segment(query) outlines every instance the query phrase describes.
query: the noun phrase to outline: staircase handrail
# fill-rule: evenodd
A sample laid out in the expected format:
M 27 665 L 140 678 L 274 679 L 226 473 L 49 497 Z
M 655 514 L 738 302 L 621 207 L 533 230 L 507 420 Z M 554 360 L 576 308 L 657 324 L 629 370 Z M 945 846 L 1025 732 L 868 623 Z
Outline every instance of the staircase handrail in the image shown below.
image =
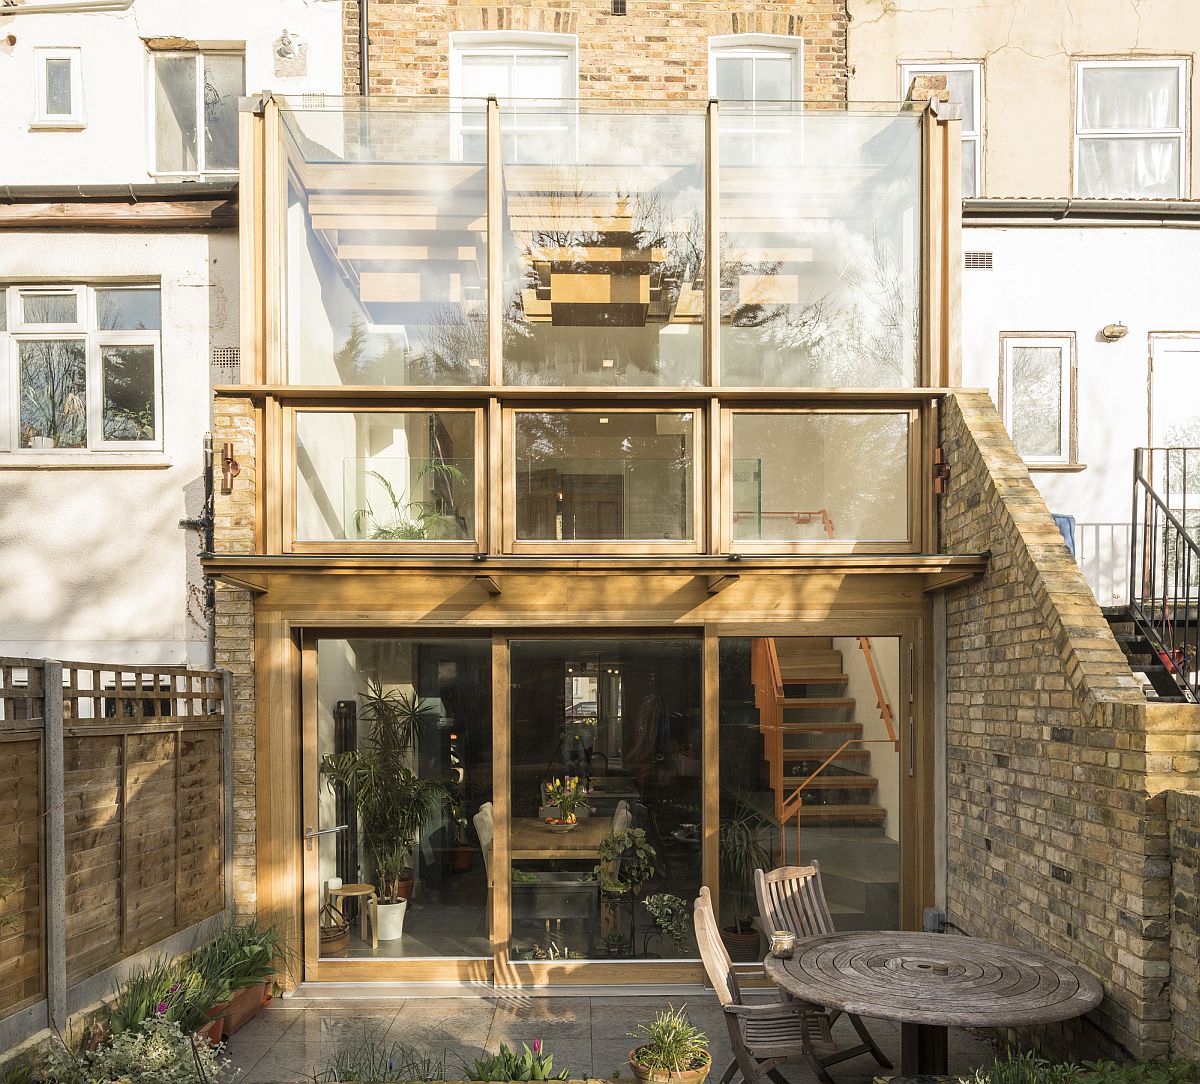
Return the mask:
M 1185 695 L 1192 700 L 1200 699 L 1200 680 L 1197 676 L 1197 659 L 1200 655 L 1200 544 L 1146 475 L 1144 468 L 1147 453 L 1163 449 L 1134 449 L 1133 507 L 1131 520 L 1130 569 L 1130 613 L 1147 633 L 1153 647 Z M 1168 577 L 1168 552 L 1175 554 L 1173 577 Z M 1155 581 L 1161 571 L 1161 586 Z

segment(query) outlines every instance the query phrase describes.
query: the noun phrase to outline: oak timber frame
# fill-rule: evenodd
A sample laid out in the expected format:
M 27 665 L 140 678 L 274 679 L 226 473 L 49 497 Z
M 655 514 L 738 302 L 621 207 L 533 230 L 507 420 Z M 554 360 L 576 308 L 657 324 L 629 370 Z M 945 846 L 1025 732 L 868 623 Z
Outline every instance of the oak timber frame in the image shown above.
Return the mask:
M 242 385 L 216 388 L 217 396 L 249 400 L 253 407 L 256 490 L 253 555 L 210 555 L 207 572 L 255 593 L 257 904 L 260 915 L 301 933 L 306 981 L 449 981 L 481 986 L 703 982 L 702 965 L 684 962 L 513 961 L 510 952 L 510 796 L 509 641 L 515 638 L 690 637 L 703 643 L 703 880 L 719 898 L 717 841 L 719 786 L 717 660 L 721 636 L 898 636 L 902 662 L 897 721 L 901 743 L 901 915 L 904 928 L 919 928 L 922 907 L 934 901 L 933 595 L 982 571 L 983 558 L 938 556 L 932 474 L 941 388 L 957 383 L 959 124 L 926 108 L 921 116 L 922 192 L 918 388 L 721 388 L 719 320 L 705 320 L 705 386 L 680 388 L 502 386 L 500 108 L 488 102 L 488 384 L 469 388 L 288 385 L 284 307 L 286 176 L 278 103 L 268 98 L 241 116 Z M 302 834 L 316 803 L 316 645 L 319 637 L 441 635 L 492 637 L 492 787 L 496 827 L 491 874 L 490 958 L 318 960 L 316 852 L 305 851 Z M 693 411 L 694 539 L 663 545 L 518 542 L 515 538 L 512 432 L 514 410 L 598 410 Z M 476 538 L 458 543 L 303 542 L 295 540 L 295 416 L 298 411 L 411 410 L 470 410 L 475 416 Z M 739 411 L 901 411 L 909 416 L 908 539 L 894 543 L 733 544 L 730 494 L 731 416 Z M 719 262 L 717 109 L 708 105 L 705 245 L 708 268 Z M 719 275 L 708 274 L 705 289 L 707 313 L 720 312 Z

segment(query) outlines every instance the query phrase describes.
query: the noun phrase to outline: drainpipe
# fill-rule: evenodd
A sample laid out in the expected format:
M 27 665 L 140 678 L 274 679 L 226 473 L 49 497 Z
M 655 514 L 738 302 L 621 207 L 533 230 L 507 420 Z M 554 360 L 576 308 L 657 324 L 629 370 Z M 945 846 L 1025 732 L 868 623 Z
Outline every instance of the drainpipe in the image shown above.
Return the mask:
M 369 0 L 358 0 L 359 36 L 360 63 L 359 82 L 360 95 L 365 96 L 369 95 L 369 36 L 368 32 L 369 16 Z
M 213 438 L 211 432 L 205 434 L 203 443 L 204 473 L 204 493 L 202 513 L 199 517 L 179 520 L 179 528 L 198 532 L 201 537 L 203 555 L 212 555 L 214 543 L 214 499 L 212 471 L 213 467 Z M 208 664 L 209 669 L 215 668 L 216 629 L 215 624 L 215 580 L 206 574 L 203 588 Z

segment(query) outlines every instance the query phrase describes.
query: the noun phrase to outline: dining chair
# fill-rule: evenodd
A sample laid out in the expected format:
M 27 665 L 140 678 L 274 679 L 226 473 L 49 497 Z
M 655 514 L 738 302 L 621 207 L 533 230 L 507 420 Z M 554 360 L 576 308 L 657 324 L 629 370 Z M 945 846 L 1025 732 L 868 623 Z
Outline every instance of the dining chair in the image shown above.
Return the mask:
M 473 822 L 481 847 L 486 873 L 490 879 L 490 866 L 491 850 L 494 833 L 493 808 L 491 801 L 481 804 L 478 812 L 473 816 Z
M 734 1057 L 720 1079 L 720 1084 L 729 1084 L 740 1073 L 745 1084 L 751 1084 L 765 1077 L 777 1084 L 789 1084 L 777 1068 L 782 1062 L 799 1058 L 806 1060 L 822 1084 L 834 1084 L 825 1067 L 854 1056 L 862 1050 L 837 1051 L 830 1034 L 828 1014 L 820 1007 L 796 999 L 749 1004 L 743 1000 L 732 963 L 721 939 L 708 887 L 702 886 L 693 911 L 695 935 L 703 965 L 722 1008 Z
M 837 932 L 824 894 L 819 861 L 813 859 L 809 865 L 779 867 L 768 872 L 756 868 L 754 878 L 760 917 L 765 931 L 784 930 L 792 932 L 798 940 Z M 891 1068 L 892 1064 L 883 1053 L 858 1015 L 846 1013 L 863 1046 L 854 1048 L 856 1053 L 870 1052 L 880 1066 Z M 831 1025 L 841 1014 L 841 1010 L 831 1010 L 827 1013 Z

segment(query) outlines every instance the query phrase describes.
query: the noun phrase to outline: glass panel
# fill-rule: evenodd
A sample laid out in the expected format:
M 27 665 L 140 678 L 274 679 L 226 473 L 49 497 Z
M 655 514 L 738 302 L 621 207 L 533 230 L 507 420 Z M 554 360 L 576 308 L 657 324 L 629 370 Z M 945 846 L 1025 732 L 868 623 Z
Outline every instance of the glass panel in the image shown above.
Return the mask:
M 519 412 L 515 415 L 516 453 L 517 540 L 689 540 L 693 538 L 693 417 L 691 413 L 586 412 L 571 413 Z
M 761 56 L 755 59 L 755 99 L 759 101 L 787 101 L 796 96 L 793 91 L 793 81 L 794 55 L 781 55 L 775 56 Z
M 1013 441 L 1020 455 L 1034 457 L 1058 457 L 1062 455 L 1062 348 L 1055 346 L 1011 346 L 1010 367 L 1012 404 L 1010 414 Z
M 733 538 L 740 541 L 824 542 L 829 541 L 903 541 L 908 539 L 908 471 L 909 415 L 900 413 L 856 414 L 737 414 L 733 415 Z
M 760 637 L 721 639 L 719 731 L 720 781 L 721 936 L 735 961 L 758 961 L 764 953 L 753 880 L 753 869 L 820 862 L 823 889 L 836 931 L 895 929 L 900 926 L 901 780 L 895 714 L 900 696 L 900 640 L 890 637 Z
M 917 375 L 917 306 L 920 248 L 920 154 L 917 116 L 855 113 L 796 113 L 780 105 L 770 115 L 725 105 L 720 112 L 721 340 L 722 383 L 734 386 L 912 386 Z
M 159 289 L 118 289 L 96 288 L 97 326 L 100 330 L 157 330 L 161 328 L 160 293 Z
M 238 97 L 244 93 L 243 57 L 231 55 L 215 55 L 203 57 L 204 81 L 203 92 L 205 141 L 204 170 L 235 170 L 238 162 Z
M 467 98 L 508 97 L 512 96 L 512 79 L 513 57 L 511 53 L 484 53 L 461 56 L 462 94 Z
M 1180 194 L 1180 142 L 1176 139 L 1136 138 L 1104 139 L 1080 139 L 1078 188 L 1080 196 L 1098 198 L 1170 198 Z
M 45 111 L 48 116 L 69 116 L 73 113 L 72 98 L 72 60 L 64 58 L 48 58 L 45 62 Z
M 196 99 L 197 59 L 193 56 L 160 56 L 155 58 L 156 93 L 155 98 L 155 130 L 156 170 L 163 172 L 192 172 L 198 170 Z
M 100 347 L 103 383 L 103 409 L 102 436 L 104 440 L 125 441 L 151 441 L 156 437 L 155 385 L 155 349 L 149 345 L 112 345 Z
M 751 56 L 730 52 L 717 56 L 716 61 L 716 96 L 720 99 L 738 101 L 753 99 L 753 70 L 754 62 Z
M 18 347 L 20 414 L 19 447 L 24 448 L 85 448 L 87 443 L 86 391 L 86 344 L 81 340 L 20 340 Z
M 691 904 L 701 883 L 702 737 L 701 642 L 694 640 L 514 641 L 511 645 L 512 819 L 511 826 L 513 959 L 528 960 L 596 957 L 694 959 L 697 955 L 691 929 Z M 676 939 L 670 932 L 672 916 L 681 916 Z
M 78 295 L 73 292 L 55 294 L 51 293 L 25 293 L 21 295 L 23 319 L 24 323 L 34 325 L 57 324 L 75 324 L 80 322 L 78 312 Z
M 490 957 L 487 922 L 487 868 L 492 830 L 471 814 L 482 807 L 491 810 L 491 644 L 489 639 L 442 639 L 321 639 L 317 651 L 317 744 L 320 761 L 318 862 L 320 899 L 340 909 L 322 914 L 322 957 Z
M 475 537 L 474 415 L 466 412 L 412 412 L 303 412 L 296 414 L 296 539 L 307 541 L 358 540 L 389 541 L 465 541 Z
M 573 97 L 568 91 L 567 81 L 568 69 L 568 58 L 564 55 L 538 55 L 518 53 L 515 57 L 512 90 L 508 97 L 521 98 L 552 98 Z
M 288 375 L 292 383 L 330 385 L 463 385 L 487 382 L 486 277 L 486 168 L 465 159 L 457 134 L 459 115 L 444 106 L 438 110 L 404 112 L 350 108 L 345 111 L 282 111 L 290 174 L 287 243 Z
M 504 375 L 508 384 L 660 386 L 700 384 L 703 370 L 704 124 L 703 115 L 568 114 L 511 104 L 502 109 L 501 126 L 518 134 L 504 147 L 504 188 L 506 217 Z
M 963 139 L 961 151 L 962 159 L 962 194 L 964 198 L 974 197 L 978 195 L 976 171 L 976 153 L 977 145 L 975 139 Z
M 911 74 L 922 74 L 945 75 L 952 102 L 962 104 L 963 108 L 962 130 L 964 134 L 973 134 L 975 130 L 975 72 L 967 70 L 950 71 L 944 70 L 936 70 L 926 73 L 915 72 Z
M 1178 127 L 1179 84 L 1180 70 L 1177 66 L 1153 67 L 1112 66 L 1085 66 L 1081 79 L 1081 119 L 1084 130 L 1107 129 L 1128 130 Z

